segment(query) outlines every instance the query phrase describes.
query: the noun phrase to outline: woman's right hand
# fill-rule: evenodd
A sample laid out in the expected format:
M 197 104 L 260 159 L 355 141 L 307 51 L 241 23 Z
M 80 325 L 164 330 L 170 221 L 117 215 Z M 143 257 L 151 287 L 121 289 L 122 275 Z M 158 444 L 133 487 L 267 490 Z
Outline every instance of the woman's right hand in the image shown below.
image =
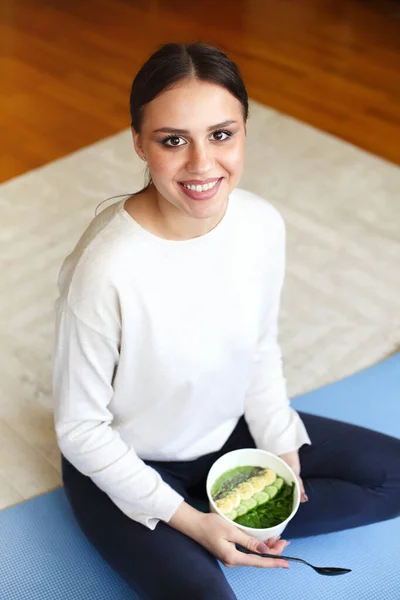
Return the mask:
M 200 512 L 187 503 L 183 501 L 168 522 L 170 526 L 187 535 L 203 546 L 227 567 L 242 566 L 251 566 L 263 568 L 275 568 L 280 567 L 289 568 L 288 562 L 278 558 L 266 558 L 240 552 L 235 546 L 236 542 L 251 551 L 274 554 L 278 557 L 290 542 L 276 538 L 271 538 L 266 544 L 249 535 L 219 515 Z
M 236 549 L 235 544 L 238 543 L 247 549 L 255 552 L 275 554 L 279 556 L 290 542 L 272 537 L 267 543 L 262 542 L 255 538 L 250 536 L 218 515 L 212 514 L 202 514 L 197 523 L 198 530 L 194 539 L 208 550 L 227 567 L 244 566 L 250 566 L 262 568 L 289 568 L 288 562 L 282 559 L 276 558 L 266 558 L 244 553 Z

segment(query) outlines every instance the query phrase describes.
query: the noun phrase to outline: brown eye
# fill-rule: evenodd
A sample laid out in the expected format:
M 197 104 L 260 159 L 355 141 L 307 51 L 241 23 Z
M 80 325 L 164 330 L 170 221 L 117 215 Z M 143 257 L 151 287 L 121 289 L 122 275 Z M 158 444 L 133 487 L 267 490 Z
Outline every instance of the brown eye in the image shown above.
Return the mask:
M 214 141 L 222 142 L 227 140 L 228 139 L 232 136 L 232 132 L 230 131 L 220 130 L 213 132 L 212 136 L 214 136 Z
M 179 147 L 183 145 L 179 143 L 179 141 L 184 139 L 178 136 L 169 136 L 162 141 L 162 142 L 165 146 L 170 147 Z

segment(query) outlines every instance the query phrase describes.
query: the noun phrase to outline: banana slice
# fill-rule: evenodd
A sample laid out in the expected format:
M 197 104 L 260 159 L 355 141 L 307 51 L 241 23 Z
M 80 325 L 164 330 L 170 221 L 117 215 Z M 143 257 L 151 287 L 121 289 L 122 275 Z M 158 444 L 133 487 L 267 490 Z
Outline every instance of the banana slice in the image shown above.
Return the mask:
M 255 493 L 261 492 L 266 486 L 264 480 L 262 476 L 255 476 L 251 478 L 248 481 L 253 487 Z
M 263 479 L 264 483 L 264 487 L 265 487 L 272 484 L 275 481 L 276 477 L 276 473 L 270 469 L 266 469 L 264 473 L 260 475 Z
M 232 502 L 228 499 L 224 497 L 215 502 L 216 505 L 221 512 L 225 515 L 229 513 L 233 510 Z
M 241 499 L 239 493 L 234 489 L 225 496 L 225 498 L 229 500 L 232 504 L 233 509 L 236 509 L 239 505 L 241 501 Z
M 235 488 L 235 492 L 237 492 L 238 493 L 241 500 L 245 500 L 249 498 L 253 495 L 254 491 L 252 484 L 247 481 L 240 484 Z

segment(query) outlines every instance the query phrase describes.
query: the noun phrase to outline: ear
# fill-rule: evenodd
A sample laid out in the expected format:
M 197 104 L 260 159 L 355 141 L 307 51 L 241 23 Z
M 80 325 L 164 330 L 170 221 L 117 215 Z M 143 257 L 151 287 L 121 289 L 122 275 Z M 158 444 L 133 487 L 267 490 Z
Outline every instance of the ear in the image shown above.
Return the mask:
M 141 138 L 140 133 L 136 132 L 132 126 L 131 130 L 134 147 L 137 154 L 140 159 L 142 159 L 144 152 L 142 145 L 142 141 Z

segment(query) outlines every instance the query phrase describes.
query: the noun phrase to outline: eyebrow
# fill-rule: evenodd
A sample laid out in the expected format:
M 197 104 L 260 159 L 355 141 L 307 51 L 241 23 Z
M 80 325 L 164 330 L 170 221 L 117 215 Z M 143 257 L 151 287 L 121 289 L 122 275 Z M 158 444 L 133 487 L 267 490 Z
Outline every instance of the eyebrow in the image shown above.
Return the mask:
M 160 132 L 165 133 L 188 134 L 190 134 L 189 130 L 181 129 L 170 127 L 162 127 L 164 128 L 157 129 L 152 132 L 155 133 Z M 223 122 L 215 125 L 213 125 L 207 128 L 207 131 L 211 131 L 215 129 L 226 127 L 232 124 L 234 124 L 238 122 L 234 120 L 227 120 Z

